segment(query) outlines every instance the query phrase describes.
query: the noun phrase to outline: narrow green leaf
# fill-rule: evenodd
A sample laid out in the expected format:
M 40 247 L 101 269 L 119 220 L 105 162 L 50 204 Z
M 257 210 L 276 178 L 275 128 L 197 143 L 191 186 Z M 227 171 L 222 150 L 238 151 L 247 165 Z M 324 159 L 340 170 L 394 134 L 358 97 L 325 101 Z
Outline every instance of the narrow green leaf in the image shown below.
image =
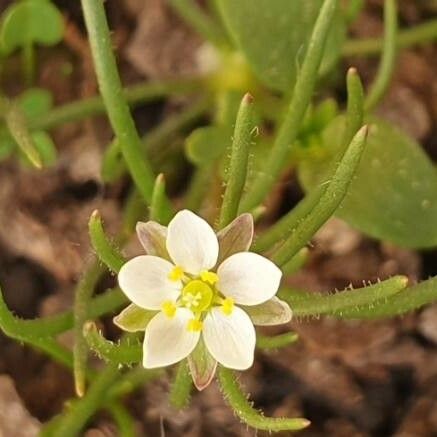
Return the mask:
M 220 215 L 219 224 L 220 229 L 226 226 L 237 216 L 240 203 L 246 181 L 248 160 L 252 137 L 254 129 L 253 99 L 250 94 L 246 94 L 242 99 L 237 116 L 233 138 L 226 188 L 224 194 Z
M 288 346 L 294 343 L 298 340 L 298 334 L 293 332 L 289 332 L 273 336 L 269 336 L 257 335 L 257 339 L 256 344 L 258 348 L 266 350 L 277 349 L 283 348 Z
M 26 124 L 26 120 L 24 115 L 16 102 L 6 102 L 7 108 L 5 116 L 5 120 L 10 133 L 12 137 L 18 145 L 20 149 L 33 165 L 37 168 L 42 168 L 42 161 L 40 155 Z
M 418 309 L 426 305 L 437 302 L 437 277 L 434 277 L 411 287 L 407 288 L 392 296 L 385 298 L 382 297 L 371 304 L 361 305 L 355 307 L 351 306 L 344 309 L 333 314 L 335 317 L 349 319 L 385 319 L 391 317 L 398 316 Z
M 384 7 L 384 37 L 382 57 L 380 63 L 376 77 L 373 82 L 368 93 L 365 103 L 366 110 L 371 111 L 379 102 L 390 84 L 391 79 L 395 64 L 397 48 L 396 45 L 398 22 L 397 24 L 397 11 L 396 0 L 385 0 Z
M 242 206 L 242 211 L 249 211 L 258 206 L 269 192 L 281 173 L 290 151 L 290 147 L 296 139 L 298 132 L 311 98 L 315 85 L 319 68 L 322 58 L 327 37 L 337 6 L 337 0 L 325 0 L 321 8 L 313 30 L 305 57 L 293 90 L 293 95 L 287 112 L 267 161 L 264 166 L 263 170 L 253 183 L 252 188 L 244 199 Z
M 398 48 L 406 48 L 417 45 L 424 45 L 430 42 L 437 40 L 437 19 L 430 19 L 415 26 L 405 28 L 398 32 L 398 35 L 396 43 Z M 379 38 L 368 38 L 364 39 L 353 39 L 345 42 L 342 52 L 343 56 L 371 56 L 378 55 L 383 49 L 383 41 Z
M 355 68 L 350 68 L 347 73 L 346 81 L 347 89 L 347 104 L 345 128 L 343 134 L 341 144 L 344 149 L 349 145 L 353 137 L 362 125 L 363 124 L 364 110 L 364 93 L 361 81 L 357 71 Z
M 120 78 L 117 68 L 112 46 L 108 24 L 106 19 L 104 5 L 101 0 L 81 0 L 83 11 L 98 82 L 101 94 L 114 132 L 120 141 L 120 146 L 130 173 L 139 191 L 149 206 L 151 201 L 155 176 L 148 161 L 145 160 L 141 148 L 141 140 L 138 134 L 123 92 Z M 167 199 L 168 214 L 170 217 L 170 203 Z
M 296 227 L 315 207 L 319 202 L 326 189 L 327 186 L 321 185 L 312 191 L 295 207 L 282 217 L 254 242 L 254 250 L 260 252 L 269 250 L 277 243 L 293 232 Z M 362 84 L 355 68 L 349 68 L 347 75 L 347 87 L 348 93 L 346 123 L 346 127 L 343 133 L 341 143 L 343 150 L 349 145 L 354 135 L 362 125 L 363 115 L 363 102 L 364 98 Z
M 166 225 L 168 222 L 165 199 L 166 201 L 165 179 L 163 174 L 159 174 L 155 181 L 150 208 L 150 219 Z
M 189 372 L 189 368 L 186 360 L 183 360 L 179 365 L 173 382 L 171 386 L 169 397 L 170 404 L 177 409 L 181 409 L 187 406 L 189 402 L 193 383 L 191 376 Z
M 93 322 L 88 322 L 84 324 L 83 333 L 85 339 L 91 349 L 101 358 L 107 362 L 121 364 L 129 364 L 141 362 L 143 353 L 141 344 L 137 342 L 136 344 L 130 344 L 126 343 L 122 344 L 116 344 L 104 338 Z
M 0 328 L 5 335 L 13 339 L 26 344 L 45 353 L 57 362 L 58 362 L 70 369 L 73 367 L 73 360 L 71 354 L 71 352 L 59 344 L 55 339 L 51 338 L 38 337 L 37 334 L 29 331 L 26 325 L 26 329 L 22 329 L 27 321 L 23 321 L 15 317 L 9 310 L 4 299 L 2 291 L 0 289 Z
M 272 260 L 279 265 L 284 265 L 303 247 L 304 247 L 321 226 L 329 219 L 343 200 L 360 161 L 366 142 L 368 128 L 365 125 L 354 137 L 336 169 L 330 181 L 315 207 L 299 224 L 288 237 L 284 244 L 272 255 Z
M 86 341 L 83 336 L 83 327 L 87 319 L 89 305 L 96 285 L 101 276 L 107 270 L 97 261 L 93 261 L 89 268 L 88 267 L 77 285 L 75 290 L 74 311 L 74 345 L 73 349 L 74 369 L 74 375 L 75 391 L 80 398 L 85 394 L 88 357 L 88 347 Z
M 293 274 L 300 270 L 306 263 L 308 260 L 309 256 L 309 252 L 308 248 L 304 247 L 293 257 L 284 265 L 283 264 L 282 269 L 284 276 Z
M 321 197 L 326 190 L 326 186 L 322 185 L 313 190 L 308 194 L 291 210 L 282 217 L 262 234 L 256 238 L 253 244 L 253 250 L 257 252 L 263 252 L 269 250 L 276 244 L 291 234 L 314 209 L 319 202 Z
M 380 299 L 385 299 L 398 293 L 406 287 L 408 281 L 406 277 L 402 276 L 396 276 L 381 282 L 355 290 L 349 289 L 336 293 L 332 294 L 310 293 L 297 290 L 285 289 L 280 291 L 280 297 L 288 303 L 292 309 L 295 316 L 307 316 L 311 315 L 316 316 L 324 314 L 333 315 L 352 310 L 358 307 L 365 306 L 368 308 L 373 304 L 376 308 L 376 304 Z
M 50 135 L 43 131 L 36 131 L 31 134 L 33 141 L 35 147 L 38 152 L 41 159 L 42 163 L 46 168 L 52 166 L 56 163 L 57 155 L 57 151 L 54 143 Z
M 101 218 L 99 213 L 96 209 L 92 214 L 88 223 L 90 239 L 93 247 L 100 260 L 113 272 L 118 273 L 121 268 L 126 261 L 115 246 L 114 244 L 109 241 L 105 234 Z
M 301 418 L 274 418 L 266 417 L 252 407 L 251 403 L 247 399 L 247 394 L 243 392 L 233 371 L 223 367 L 219 367 L 218 375 L 221 388 L 226 399 L 236 415 L 245 423 L 249 426 L 256 429 L 272 432 L 287 431 L 297 431 L 307 427 L 311 424 L 307 419 Z

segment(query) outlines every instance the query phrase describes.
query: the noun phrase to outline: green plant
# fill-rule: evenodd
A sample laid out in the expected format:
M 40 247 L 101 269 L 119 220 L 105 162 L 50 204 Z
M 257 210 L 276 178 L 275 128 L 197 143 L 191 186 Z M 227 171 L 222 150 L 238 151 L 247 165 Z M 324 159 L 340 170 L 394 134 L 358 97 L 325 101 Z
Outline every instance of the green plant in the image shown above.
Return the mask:
M 334 213 L 371 236 L 413 248 L 436 246 L 435 168 L 415 142 L 371 113 L 387 89 L 395 61 L 396 45 L 414 44 L 437 36 L 435 23 L 404 33 L 398 32 L 395 0 L 385 0 L 385 41 L 346 41 L 346 27 L 360 9 L 360 2 L 351 2 L 348 9 L 341 9 L 336 0 L 315 1 L 217 0 L 209 15 L 190 0 L 171 0 L 171 4 L 210 43 L 219 63 L 212 72 L 187 80 L 145 84 L 123 90 L 114 57 L 102 0 L 81 0 L 101 96 L 52 109 L 50 95 L 34 89 L 14 100 L 2 99 L 3 128 L 0 149 L 4 157 L 17 147 L 36 166 L 53 163 L 56 154 L 45 131 L 59 124 L 106 111 L 115 136 L 103 159 L 103 179 L 110 184 L 127 172 L 135 185 L 117 237 L 108 238 L 98 211 L 89 220 L 89 234 L 96 256 L 78 283 L 73 311 L 35 320 L 19 320 L 8 309 L 0 294 L 0 326 L 6 335 L 42 351 L 73 371 L 78 398 L 66 407 L 65 411 L 45 426 L 42 436 L 77 436 L 98 409 L 108 409 L 118 426 L 120 435 L 132 435 L 132 419 L 119 400 L 139 386 L 166 374 L 163 370 L 145 369 L 138 365 L 144 359 L 140 336 L 160 310 L 171 319 L 180 306 L 185 311 L 193 309 L 188 303 L 160 302 L 156 309 L 129 303 L 118 286 L 94 297 L 97 282 L 107 271 L 117 274 L 129 264 L 120 251 L 148 207 L 149 222 L 139 225 L 139 237 L 148 254 L 168 261 L 167 226 L 175 216 L 163 174 L 157 172 L 172 155 L 166 146 L 174 134 L 185 129 L 202 115 L 209 115 L 211 124 L 192 130 L 185 142 L 186 157 L 196 168 L 183 200 L 186 208 L 197 211 L 205 204 L 218 212 L 210 221 L 217 223 L 217 265 L 237 252 L 248 251 L 252 239 L 254 219 L 262 218 L 264 201 L 287 169 L 296 168 L 307 194 L 299 204 L 260 234 L 251 248 L 257 258 L 267 254 L 285 275 L 291 275 L 306 262 L 308 241 Z M 413 310 L 437 300 L 436 277 L 408 288 L 405 276 L 396 276 L 366 287 L 329 294 L 313 293 L 281 287 L 274 301 L 241 303 L 243 310 L 263 324 L 280 321 L 290 305 L 295 317 L 327 315 L 342 319 L 366 319 L 390 317 Z M 310 425 L 305 418 L 268 418 L 251 406 L 234 372 L 212 353 L 206 337 L 197 336 L 188 355 L 171 375 L 173 382 L 169 399 L 179 409 L 188 404 L 192 388 L 191 375 L 197 388 L 204 389 L 215 375 L 218 360 L 218 380 L 225 399 L 238 417 L 249 426 L 266 431 L 298 430 Z M 182 268 L 183 261 L 167 272 L 185 297 L 203 302 L 190 331 L 199 332 L 207 318 L 204 313 L 220 308 L 231 313 L 234 301 L 216 285 L 220 272 L 213 271 L 216 261 L 200 272 Z M 383 53 L 378 74 L 368 93 L 364 92 L 357 70 L 351 67 L 346 75 L 347 105 L 341 113 L 332 100 L 312 102 L 315 91 L 331 73 L 342 53 Z M 195 94 L 200 88 L 202 96 L 186 112 L 169 119 L 141 139 L 135 127 L 128 105 L 177 94 Z M 113 322 L 126 331 L 116 343 L 106 339 L 93 323 L 100 317 L 123 309 Z M 298 339 L 292 331 L 273 337 L 258 335 L 255 345 L 261 349 L 288 347 Z M 73 329 L 75 342 L 73 352 L 62 346 L 55 337 Z M 90 351 L 98 355 L 107 365 L 98 375 L 88 362 Z M 196 299 L 185 288 L 198 279 L 209 285 Z M 273 124 L 270 132 L 255 129 L 266 122 Z M 34 34 L 24 41 L 28 45 L 40 40 Z M 373 180 L 385 189 L 368 190 Z M 127 289 L 120 274 L 120 286 Z

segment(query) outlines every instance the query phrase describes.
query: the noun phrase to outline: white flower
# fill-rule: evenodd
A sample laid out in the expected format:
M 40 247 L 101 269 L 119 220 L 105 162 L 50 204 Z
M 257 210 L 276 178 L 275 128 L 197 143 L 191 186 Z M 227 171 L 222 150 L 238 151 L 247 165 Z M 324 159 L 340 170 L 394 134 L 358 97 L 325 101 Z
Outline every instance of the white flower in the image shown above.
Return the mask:
M 156 312 L 145 327 L 143 366 L 147 368 L 155 368 L 173 364 L 189 356 L 201 342 L 211 356 L 225 367 L 242 370 L 250 367 L 253 362 L 256 337 L 254 324 L 272 324 L 285 323 L 291 319 L 291 311 L 289 306 L 275 297 L 282 275 L 280 269 L 268 259 L 247 251 L 251 243 L 253 232 L 253 223 L 251 214 L 243 214 L 217 235 L 206 221 L 189 211 L 185 210 L 176 214 L 167 228 L 153 222 L 137 224 L 138 236 L 148 254 L 131 259 L 122 268 L 118 276 L 119 285 L 128 298 L 138 307 Z

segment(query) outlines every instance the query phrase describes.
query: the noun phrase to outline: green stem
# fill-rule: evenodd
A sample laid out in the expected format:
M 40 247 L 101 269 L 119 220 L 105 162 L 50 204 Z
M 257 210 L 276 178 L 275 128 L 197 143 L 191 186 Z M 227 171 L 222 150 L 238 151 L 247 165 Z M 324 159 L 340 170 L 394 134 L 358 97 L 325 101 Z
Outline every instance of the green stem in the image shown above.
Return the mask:
M 93 97 L 70 103 L 57 107 L 47 113 L 28 121 L 29 128 L 33 130 L 45 130 L 53 128 L 66 123 L 78 121 L 91 116 L 99 115 L 105 113 L 105 104 L 100 96 Z M 149 82 L 137 84 L 123 89 L 122 94 L 128 103 L 133 106 L 163 98 L 167 96 L 180 95 L 192 93 L 198 90 L 203 79 L 198 79 L 180 79 L 176 81 L 169 81 Z
M 398 26 L 397 19 L 397 11 L 396 0 L 385 0 L 384 7 L 384 39 L 382 56 L 376 77 L 369 90 L 365 103 L 365 107 L 367 111 L 371 111 L 380 101 L 389 86 L 395 65 L 397 48 L 396 43 L 397 30 Z
M 286 333 L 273 336 L 269 336 L 257 335 L 256 344 L 258 348 L 267 350 L 276 349 L 282 348 L 290 345 L 298 340 L 298 334 L 291 332 Z
M 82 0 L 82 5 L 97 77 L 101 94 L 113 129 L 119 141 L 122 152 L 130 173 L 139 191 L 148 205 L 150 205 L 155 177 L 149 163 L 145 161 L 141 149 L 141 140 L 136 129 L 127 104 L 124 98 L 120 79 L 111 45 L 110 33 L 106 19 L 103 0 Z M 170 215 L 170 205 L 168 200 L 168 212 Z
M 155 369 L 151 370 L 140 367 L 137 367 L 124 374 L 122 378 L 110 387 L 107 398 L 110 399 L 119 398 L 126 395 L 130 393 L 138 387 L 143 386 L 149 382 L 163 375 L 162 369 Z
M 110 242 L 105 234 L 101 218 L 99 213 L 96 209 L 91 215 L 88 226 L 91 243 L 99 259 L 113 272 L 118 273 L 126 261 L 112 242 Z
M 272 418 L 263 416 L 259 411 L 255 410 L 247 399 L 247 395 L 243 393 L 234 373 L 232 370 L 220 366 L 218 374 L 220 385 L 225 398 L 238 417 L 246 424 L 256 429 L 272 432 L 276 432 L 288 430 L 291 431 L 297 431 L 308 427 L 310 423 L 307 419 L 301 418 Z
M 88 353 L 88 348 L 82 332 L 84 324 L 87 320 L 88 308 L 90 304 L 90 300 L 96 285 L 101 276 L 106 270 L 98 261 L 94 261 L 84 274 L 77 286 L 75 291 L 74 312 L 74 346 L 73 350 L 74 362 L 74 376 L 76 393 L 81 397 L 85 392 Z
M 191 125 L 199 119 L 210 108 L 210 99 L 207 97 L 199 100 L 179 113 L 170 116 L 157 126 L 149 131 L 142 139 L 142 151 L 152 158 L 151 160 L 154 165 L 159 165 L 159 161 L 163 159 L 168 150 L 172 138 L 175 134 Z M 126 166 L 122 158 L 120 147 L 118 141 L 114 140 L 104 154 L 102 166 L 102 177 L 105 182 L 110 183 L 120 178 L 126 170 Z
M 117 402 L 113 402 L 108 404 L 107 409 L 111 414 L 117 426 L 118 436 L 121 437 L 136 437 L 135 423 L 133 418 L 127 409 L 121 403 Z
M 226 36 L 216 21 L 210 16 L 205 13 L 195 1 L 191 0 L 169 0 L 170 4 L 188 24 L 204 38 L 218 47 L 224 47 L 228 46 Z
M 325 0 L 320 11 L 313 30 L 305 57 L 294 87 L 293 94 L 287 113 L 277 135 L 275 142 L 262 172 L 258 177 L 243 202 L 242 211 L 250 211 L 259 205 L 270 191 L 275 182 L 278 178 L 290 153 L 290 148 L 297 136 L 302 121 L 306 112 L 316 83 L 318 70 L 322 59 L 326 40 L 337 5 L 337 0 Z
M 107 366 L 102 372 L 98 373 L 94 381 L 90 386 L 85 396 L 80 400 L 72 404 L 71 409 L 64 414 L 53 431 L 52 435 L 58 437 L 76 437 L 94 414 L 101 406 L 102 402 L 105 398 L 110 388 L 119 376 L 116 364 Z
M 273 254 L 272 259 L 275 263 L 281 266 L 285 264 L 296 255 L 296 253 L 306 245 L 309 240 L 317 231 L 332 215 L 341 203 L 345 196 L 360 161 L 366 142 L 368 129 L 366 125 L 355 135 L 343 156 L 325 190 L 321 196 L 318 202 L 313 209 L 296 227 L 281 247 Z
M 28 87 L 30 87 L 34 81 L 35 77 L 35 51 L 34 46 L 32 42 L 27 42 L 22 49 L 22 57 L 23 77 L 25 82 Z
M 100 408 L 105 408 L 109 409 L 112 405 L 117 404 L 117 399 L 129 394 L 139 386 L 143 386 L 152 380 L 162 375 L 162 370 L 148 370 L 138 367 L 131 370 L 119 378 L 114 380 L 110 379 L 106 391 L 104 386 L 100 388 L 100 392 L 105 392 L 104 396 L 98 397 L 97 388 L 94 384 L 98 381 L 96 379 L 85 397 L 81 399 L 73 401 L 73 405 L 69 409 L 64 415 L 56 417 L 46 424 L 40 434 L 40 437 L 63 437 L 57 428 L 60 426 L 64 428 L 72 421 L 79 417 L 81 422 L 79 431 L 75 430 L 79 432 L 87 422 L 88 418 L 85 418 L 86 410 L 92 404 L 92 411 L 90 416 Z M 94 392 L 93 396 L 95 403 L 90 397 L 90 392 Z
M 192 380 L 186 360 L 183 360 L 179 365 L 176 374 L 175 378 L 173 382 L 169 396 L 170 404 L 174 407 L 178 409 L 182 409 L 188 405 L 193 384 Z
M 222 229 L 230 223 L 237 216 L 241 198 L 246 181 L 248 160 L 253 130 L 254 126 L 253 99 L 250 94 L 246 94 L 243 98 L 240 105 L 237 116 L 233 138 L 229 168 L 228 178 L 221 209 L 219 223 L 219 229 Z
M 402 30 L 398 33 L 396 44 L 398 49 L 411 47 L 415 45 L 424 44 L 437 40 L 437 18 L 408 29 Z M 373 56 L 377 55 L 383 51 L 383 39 L 379 38 L 367 38 L 369 39 L 354 40 L 350 40 L 345 43 L 342 50 L 343 56 Z

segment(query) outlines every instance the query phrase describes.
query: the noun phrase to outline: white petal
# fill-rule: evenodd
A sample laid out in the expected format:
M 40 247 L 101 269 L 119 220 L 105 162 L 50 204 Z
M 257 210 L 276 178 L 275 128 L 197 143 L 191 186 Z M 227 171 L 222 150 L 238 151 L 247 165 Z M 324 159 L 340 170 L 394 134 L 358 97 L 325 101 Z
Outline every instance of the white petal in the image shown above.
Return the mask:
M 256 305 L 265 302 L 274 296 L 278 290 L 282 274 L 281 270 L 272 262 L 263 256 L 250 252 L 242 252 L 233 255 L 225 260 L 219 267 L 217 272 L 219 279 L 217 286 L 220 291 L 226 296 L 234 299 L 236 303 L 244 305 Z
M 292 319 L 292 311 L 289 305 L 275 296 L 262 304 L 252 306 L 248 306 L 244 308 L 254 324 L 257 325 L 269 326 L 287 323 Z
M 168 279 L 168 275 L 174 267 L 171 263 L 161 258 L 154 256 L 145 255 L 133 258 L 123 265 L 118 275 L 118 281 L 121 289 L 132 302 L 143 308 L 153 310 L 160 309 L 163 302 L 167 300 L 175 301 L 179 295 L 183 284 L 179 281 L 172 281 Z
M 217 238 L 211 226 L 204 220 L 190 211 L 184 210 L 177 213 L 168 226 L 167 240 L 166 244 L 169 255 L 175 264 L 182 267 L 187 272 L 193 274 L 198 274 L 203 270 L 210 270 L 217 262 L 219 248 Z
M 220 307 L 215 307 L 209 312 L 204 321 L 203 328 L 203 338 L 210 354 L 220 363 L 226 367 L 239 370 L 243 370 L 249 368 L 253 364 L 256 336 L 254 327 L 249 317 L 244 311 L 237 307 L 235 307 L 230 315 L 226 315 Z
M 189 331 L 187 328 L 188 320 L 195 318 L 192 312 L 184 308 L 178 308 L 175 313 L 174 317 L 170 318 L 160 311 L 149 323 L 146 329 L 143 347 L 143 366 L 146 368 L 154 368 L 167 366 L 175 363 L 185 358 L 193 351 L 197 344 L 200 337 L 200 331 Z

